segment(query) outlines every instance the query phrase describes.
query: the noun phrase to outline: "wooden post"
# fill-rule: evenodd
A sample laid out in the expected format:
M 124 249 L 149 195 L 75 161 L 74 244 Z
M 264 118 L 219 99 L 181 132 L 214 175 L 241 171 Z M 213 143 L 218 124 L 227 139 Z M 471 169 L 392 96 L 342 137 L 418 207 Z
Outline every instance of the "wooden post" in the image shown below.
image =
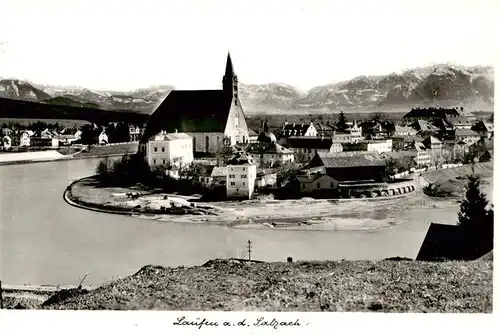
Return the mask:
M 248 247 L 247 245 L 248 251 L 248 259 L 251 260 L 251 246 L 252 244 L 251 240 L 249 240 L 247 241 Z
M 3 302 L 2 287 L 2 283 L 0 279 L 0 309 L 3 309 Z

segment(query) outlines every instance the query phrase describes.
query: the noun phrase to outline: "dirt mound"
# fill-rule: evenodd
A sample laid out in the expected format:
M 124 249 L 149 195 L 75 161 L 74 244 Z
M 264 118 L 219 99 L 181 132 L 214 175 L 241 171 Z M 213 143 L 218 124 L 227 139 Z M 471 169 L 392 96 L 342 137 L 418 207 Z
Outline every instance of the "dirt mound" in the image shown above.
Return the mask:
M 63 289 L 57 292 L 48 299 L 42 304 L 42 307 L 47 307 L 52 305 L 56 305 L 69 299 L 73 298 L 89 293 L 89 291 L 85 289 L 79 288 L 73 288 L 71 289 Z
M 413 259 L 405 257 L 401 257 L 398 256 L 394 257 L 385 258 L 384 261 L 413 261 Z
M 217 268 L 231 266 L 229 267 L 236 266 L 241 266 L 246 264 L 257 263 L 263 263 L 265 262 L 255 260 L 239 259 L 234 258 L 231 258 L 227 259 L 216 259 L 210 260 L 203 264 L 202 267 L 212 267 Z
M 485 261 L 493 261 L 493 250 L 484 255 L 479 258 L 478 260 Z

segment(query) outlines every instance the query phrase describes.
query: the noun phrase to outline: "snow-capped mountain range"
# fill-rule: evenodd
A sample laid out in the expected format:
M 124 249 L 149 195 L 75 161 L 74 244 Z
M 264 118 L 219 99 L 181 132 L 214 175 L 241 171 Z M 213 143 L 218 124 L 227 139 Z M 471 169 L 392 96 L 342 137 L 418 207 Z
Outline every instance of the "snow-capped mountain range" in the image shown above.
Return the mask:
M 348 80 L 312 88 L 303 94 L 291 85 L 274 83 L 259 85 L 239 84 L 240 98 L 246 111 L 253 113 L 300 111 L 323 111 L 383 109 L 389 109 L 419 105 L 459 105 L 479 109 L 493 109 L 494 97 L 494 74 L 492 66 L 476 66 L 468 67 L 450 64 L 439 64 L 378 76 L 359 76 Z M 0 83 L 0 97 L 51 103 L 59 103 L 98 107 L 106 109 L 123 109 L 143 111 L 149 113 L 163 100 L 174 87 L 167 85 L 150 87 L 127 92 L 111 91 L 96 91 L 81 87 L 41 85 L 15 79 L 2 79 Z

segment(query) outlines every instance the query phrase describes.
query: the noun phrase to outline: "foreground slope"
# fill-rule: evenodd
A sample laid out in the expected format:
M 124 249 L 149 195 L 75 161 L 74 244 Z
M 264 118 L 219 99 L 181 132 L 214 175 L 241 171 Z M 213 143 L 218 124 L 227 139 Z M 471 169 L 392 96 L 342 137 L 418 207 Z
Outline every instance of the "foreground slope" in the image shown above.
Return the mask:
M 493 263 L 489 261 L 431 263 L 411 261 L 345 261 L 278 263 L 251 263 L 241 260 L 230 259 L 209 261 L 204 266 L 169 268 L 147 265 L 134 275 L 104 285 L 90 292 L 47 307 L 54 309 L 115 309 L 119 310 L 140 309 L 175 310 L 264 311 L 367 311 L 402 312 L 492 312 Z

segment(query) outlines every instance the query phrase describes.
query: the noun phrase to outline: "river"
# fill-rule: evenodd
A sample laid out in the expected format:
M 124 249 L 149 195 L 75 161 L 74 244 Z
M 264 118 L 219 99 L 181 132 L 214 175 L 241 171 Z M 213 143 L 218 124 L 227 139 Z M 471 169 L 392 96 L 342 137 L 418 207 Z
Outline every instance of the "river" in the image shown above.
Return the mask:
M 75 208 L 67 204 L 62 197 L 66 186 L 74 180 L 93 174 L 97 159 L 66 161 L 0 166 L 0 278 L 5 284 L 77 285 L 86 273 L 90 273 L 84 284 L 95 285 L 134 273 L 144 265 L 153 264 L 168 266 L 200 265 L 210 259 L 230 257 L 246 257 L 246 240 L 252 240 L 252 258 L 269 261 L 285 261 L 288 255 L 295 260 L 317 260 L 362 259 L 375 260 L 393 256 L 416 257 L 430 222 L 452 223 L 456 221 L 458 205 L 435 209 L 411 208 L 405 212 L 405 222 L 375 231 L 305 231 L 262 229 L 240 229 L 201 224 L 169 223 L 94 212 Z

